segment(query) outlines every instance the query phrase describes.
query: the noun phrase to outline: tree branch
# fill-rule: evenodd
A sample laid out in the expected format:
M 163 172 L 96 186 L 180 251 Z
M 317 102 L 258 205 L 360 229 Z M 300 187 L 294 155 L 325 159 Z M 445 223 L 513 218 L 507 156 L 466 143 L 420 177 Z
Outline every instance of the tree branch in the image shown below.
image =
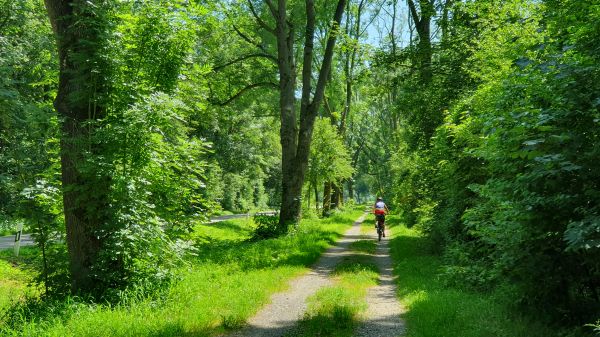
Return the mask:
M 314 97 L 311 105 L 318 107 L 324 95 L 325 88 L 331 67 L 335 44 L 338 33 L 340 21 L 344 11 L 345 5 L 345 0 L 339 0 L 331 27 L 330 29 L 322 64 L 320 70 Z M 310 113 L 312 114 L 316 114 L 316 110 Z
M 245 55 L 238 58 L 230 61 L 218 66 L 213 67 L 213 72 L 217 72 L 224 68 L 239 62 L 252 58 L 265 58 L 275 62 L 276 64 L 277 60 L 274 56 L 268 54 L 262 53 L 255 53 L 253 54 Z
M 223 106 L 227 105 L 241 96 L 248 91 L 259 87 L 272 87 L 278 89 L 280 85 L 270 82 L 261 82 L 257 83 L 251 84 L 243 88 L 224 102 L 211 102 L 211 103 L 216 105 Z
M 330 117 L 332 117 L 333 112 L 331 108 L 327 99 L 327 97 L 324 97 L 324 101 L 323 99 L 325 109 Z
M 253 4 L 251 0 L 247 0 L 248 3 L 252 14 L 259 25 L 263 28 L 269 32 L 274 35 L 276 34 L 275 29 L 270 27 L 264 20 L 262 20 L 256 11 Z
M 416 25 L 418 26 L 420 23 L 420 19 L 413 0 L 406 0 L 408 1 L 408 5 L 411 12 L 411 14 Z
M 278 16 L 278 10 L 275 6 L 271 0 L 264 0 L 272 14 L 274 18 L 277 18 Z
M 316 18 L 316 14 L 314 4 L 314 0 L 306 0 L 306 16 L 307 20 L 306 25 L 303 61 L 302 80 L 302 91 L 301 104 L 303 107 L 303 112 L 310 103 L 310 97 L 312 89 L 312 69 L 313 53 Z
M 264 47 L 259 43 L 255 41 L 254 41 L 248 36 L 241 31 L 236 25 L 232 25 L 232 26 L 236 32 L 243 40 L 252 45 L 258 48 L 262 51 L 266 53 L 266 51 Z

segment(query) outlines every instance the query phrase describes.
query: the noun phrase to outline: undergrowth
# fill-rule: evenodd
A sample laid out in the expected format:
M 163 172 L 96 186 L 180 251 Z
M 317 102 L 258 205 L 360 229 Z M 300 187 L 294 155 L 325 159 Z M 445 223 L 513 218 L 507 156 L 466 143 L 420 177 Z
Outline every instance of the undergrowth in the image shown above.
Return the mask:
M 356 209 L 321 220 L 304 220 L 294 233 L 278 238 L 253 242 L 249 240 L 255 225 L 247 219 L 239 219 L 213 224 L 197 225 L 190 239 L 194 241 L 197 248 L 197 255 L 189 260 L 187 266 L 179 271 L 177 281 L 158 292 L 150 293 L 133 289 L 121 294 L 122 301 L 116 304 L 93 304 L 74 297 L 55 301 L 28 300 L 27 304 L 11 308 L 0 322 L 0 336 L 81 336 L 214 336 L 230 329 L 237 329 L 263 305 L 267 302 L 270 294 L 284 289 L 289 279 L 302 273 L 318 258 L 322 251 L 335 242 L 360 214 L 362 210 Z
M 396 217 L 391 217 L 387 223 L 392 232 L 391 251 L 394 262 L 394 270 L 397 275 L 398 296 L 407 310 L 403 317 L 407 325 L 407 337 L 531 337 L 588 336 L 583 333 L 565 333 L 559 332 L 534 319 L 523 316 L 514 306 L 514 293 L 510 292 L 510 288 L 504 288 L 489 292 L 482 292 L 446 282 L 440 276 L 443 266 L 443 258 L 431 252 L 430 242 L 415 229 L 407 229 Z

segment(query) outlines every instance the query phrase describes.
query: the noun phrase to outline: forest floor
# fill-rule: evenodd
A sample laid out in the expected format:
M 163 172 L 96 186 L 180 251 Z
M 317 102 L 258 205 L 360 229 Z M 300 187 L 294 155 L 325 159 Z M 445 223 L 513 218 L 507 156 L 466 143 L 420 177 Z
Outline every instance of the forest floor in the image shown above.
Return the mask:
M 359 218 L 337 243 L 326 251 L 308 273 L 291 281 L 289 290 L 274 294 L 271 298 L 271 302 L 260 310 L 256 315 L 249 320 L 246 328 L 228 335 L 232 337 L 258 337 L 325 335 L 343 335 L 351 333 L 348 328 L 355 326 L 354 336 L 366 336 L 381 337 L 402 335 L 404 331 L 404 324 L 401 318 L 402 308 L 396 296 L 392 264 L 386 239 L 375 245 L 370 244 L 376 242 L 375 230 L 371 228 L 367 235 L 361 227 L 367 215 L 365 214 Z M 361 293 L 367 296 L 358 302 L 366 301 L 366 305 L 359 305 L 359 312 L 351 312 L 350 326 L 340 326 L 340 331 L 336 331 L 336 322 L 331 322 L 331 318 L 335 319 L 335 312 L 344 310 L 343 300 L 324 310 L 317 310 L 322 315 L 331 317 L 315 318 L 310 306 L 315 300 L 318 291 L 325 292 L 334 288 L 338 280 L 336 271 L 346 266 L 346 272 L 354 273 L 355 266 L 374 264 L 379 275 L 377 282 Z

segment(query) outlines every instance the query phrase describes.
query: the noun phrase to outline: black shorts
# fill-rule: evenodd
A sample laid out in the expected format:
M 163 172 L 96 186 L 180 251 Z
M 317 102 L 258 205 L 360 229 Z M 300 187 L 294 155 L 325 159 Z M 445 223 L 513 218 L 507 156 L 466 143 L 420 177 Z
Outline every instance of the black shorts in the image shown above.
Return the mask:
M 376 215 L 376 219 L 377 221 L 381 221 L 385 222 L 385 215 L 383 214 L 376 214 L 375 217 Z

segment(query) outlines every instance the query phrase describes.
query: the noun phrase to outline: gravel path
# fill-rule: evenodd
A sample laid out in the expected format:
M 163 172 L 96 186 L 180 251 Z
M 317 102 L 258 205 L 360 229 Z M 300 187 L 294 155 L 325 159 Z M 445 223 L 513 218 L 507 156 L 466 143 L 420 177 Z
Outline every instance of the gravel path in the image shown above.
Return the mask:
M 405 311 L 396 296 L 396 289 L 393 272 L 393 267 L 389 252 L 388 237 L 379 242 L 374 257 L 374 261 L 378 268 L 380 273 L 378 285 L 369 289 L 367 295 L 368 308 L 365 320 L 359 327 L 355 333 L 356 337 L 391 337 L 404 335 L 405 331 L 405 325 L 400 315 Z M 375 229 L 369 237 L 370 239 L 377 240 Z
M 348 248 L 351 243 L 361 238 L 360 231 L 360 225 L 364 219 L 363 214 L 337 243 L 334 247 L 329 248 L 320 258 L 309 273 L 292 281 L 288 290 L 284 292 L 274 294 L 271 298 L 271 303 L 266 306 L 247 322 L 249 326 L 228 336 L 235 337 L 280 337 L 291 331 L 302 317 L 307 308 L 306 299 L 322 287 L 333 284 L 328 275 L 344 256 L 353 254 Z
M 361 235 L 360 226 L 367 215 L 362 215 L 338 242 L 335 246 L 327 250 L 307 274 L 291 281 L 289 290 L 272 295 L 270 304 L 267 305 L 248 321 L 248 325 L 242 330 L 231 333 L 228 337 L 280 337 L 286 335 L 295 335 L 298 322 L 302 317 L 307 308 L 306 299 L 325 286 L 334 285 L 329 275 L 336 265 L 342 261 L 343 257 L 357 254 L 349 249 L 349 245 L 356 240 L 365 239 L 365 235 Z M 405 333 L 405 326 L 401 316 L 404 311 L 396 296 L 396 289 L 393 273 L 393 268 L 389 252 L 388 239 L 384 238 L 378 245 L 373 259 L 380 272 L 378 285 L 369 289 L 367 295 L 368 309 L 363 320 L 354 335 L 358 337 L 387 337 L 400 336 Z M 374 229 L 372 234 L 367 235 L 367 239 L 377 240 Z

